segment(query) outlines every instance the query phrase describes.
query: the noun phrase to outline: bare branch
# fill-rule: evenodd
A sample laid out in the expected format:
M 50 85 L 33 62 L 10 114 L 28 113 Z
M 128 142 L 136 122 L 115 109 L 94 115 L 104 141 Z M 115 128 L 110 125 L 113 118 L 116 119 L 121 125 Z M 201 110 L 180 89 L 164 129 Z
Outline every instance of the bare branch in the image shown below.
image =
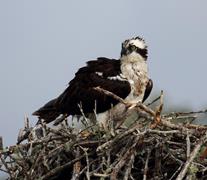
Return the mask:
M 151 151 L 149 149 L 147 152 L 147 156 L 145 164 L 144 171 L 143 180 L 147 180 L 148 166 L 150 155 L 151 155 Z
M 183 168 L 182 169 L 180 173 L 176 179 L 177 180 L 182 180 L 185 176 L 187 172 L 188 169 L 198 153 L 201 147 L 207 140 L 207 132 L 199 141 L 198 143 L 194 148 L 191 154 L 190 155 L 189 159 L 187 159 L 186 163 L 185 163 Z
M 192 176 L 198 178 L 202 176 L 205 178 L 207 174 L 207 149 L 205 146 L 207 143 L 207 126 L 203 125 L 192 124 L 192 119 L 196 119 L 198 113 L 207 113 L 205 111 L 173 113 L 165 114 L 162 112 L 163 106 L 163 92 L 154 102 L 160 99 L 160 103 L 153 109 L 141 103 L 131 103 L 97 86 L 96 90 L 114 98 L 121 103 L 121 107 L 125 107 L 119 118 L 112 115 L 110 121 L 113 125 L 113 133 L 103 130 L 96 121 L 92 126 L 87 123 L 91 119 L 90 115 L 85 115 L 81 106 L 79 106 L 82 114 L 81 119 L 83 119 L 86 127 L 82 130 L 71 127 L 67 124 L 67 115 L 63 115 L 60 120 L 66 120 L 56 126 L 46 125 L 43 121 L 34 127 L 29 127 L 29 119 L 25 117 L 25 126 L 20 134 L 27 141 L 5 148 L 0 144 L 0 171 L 8 173 L 11 179 L 70 179 L 74 180 L 81 179 L 122 179 L 126 180 L 131 179 L 176 179 L 180 180 Z M 188 119 L 187 124 L 178 120 L 183 118 Z M 98 119 L 95 107 L 93 114 Z M 200 154 L 201 147 L 204 147 L 204 152 Z M 154 123 L 155 127 L 149 126 Z M 119 124 L 114 122 L 119 120 Z M 132 115 L 134 119 L 130 119 Z M 26 137 L 24 133 L 28 133 Z
M 0 150 L 3 150 L 3 139 L 0 135 Z

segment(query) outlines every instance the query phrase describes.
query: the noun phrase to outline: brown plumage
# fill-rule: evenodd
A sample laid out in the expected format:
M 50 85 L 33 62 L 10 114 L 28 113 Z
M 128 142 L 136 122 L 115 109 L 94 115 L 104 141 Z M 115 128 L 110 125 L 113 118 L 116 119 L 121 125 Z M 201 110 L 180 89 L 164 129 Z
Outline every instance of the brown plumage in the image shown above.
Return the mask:
M 85 114 L 89 114 L 94 112 L 96 106 L 96 113 L 102 113 L 108 110 L 113 106 L 116 106 L 119 102 L 113 98 L 106 95 L 94 89 L 96 87 L 100 87 L 115 94 L 120 97 L 124 99 L 128 97 L 132 90 L 134 85 L 129 82 L 133 80 L 136 85 L 136 79 L 129 80 L 128 73 L 130 77 L 135 72 L 134 78 L 138 78 L 137 82 L 141 83 L 137 89 L 141 88 L 140 89 L 138 94 L 133 94 L 138 97 L 140 92 L 142 102 L 143 101 L 146 100 L 150 93 L 153 85 L 151 80 L 147 76 L 147 71 L 143 71 L 145 75 L 142 75 L 142 66 L 139 70 L 139 65 L 133 66 L 134 60 L 136 63 L 136 59 L 133 59 L 133 62 L 130 62 L 130 56 L 134 51 L 138 56 L 138 61 L 145 63 L 147 56 L 147 50 L 143 39 L 133 38 L 124 42 L 122 46 L 121 58 L 118 60 L 101 57 L 96 60 L 88 61 L 86 66 L 79 69 L 76 73 L 74 78 L 70 81 L 68 86 L 63 93 L 56 98 L 52 100 L 47 103 L 42 107 L 32 114 L 35 115 L 42 119 L 47 123 L 48 123 L 56 119 L 59 115 L 63 114 L 68 115 L 81 115 L 80 108 L 79 106 L 81 106 Z M 122 71 L 127 71 L 127 67 L 128 63 L 132 67 L 132 72 L 127 73 Z M 144 80 L 139 78 L 139 74 L 141 71 L 140 78 L 145 78 Z

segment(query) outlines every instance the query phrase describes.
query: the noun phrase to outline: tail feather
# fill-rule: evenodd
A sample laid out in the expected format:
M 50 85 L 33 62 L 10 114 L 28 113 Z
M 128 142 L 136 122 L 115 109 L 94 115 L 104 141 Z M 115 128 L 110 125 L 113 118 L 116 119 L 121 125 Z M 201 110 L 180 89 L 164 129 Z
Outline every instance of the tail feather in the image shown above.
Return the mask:
M 48 123 L 54 120 L 61 114 L 57 108 L 56 105 L 56 100 L 58 99 L 54 99 L 52 100 L 47 103 L 42 107 L 36 111 L 31 114 L 39 117 L 39 118 L 44 120 L 47 124 Z

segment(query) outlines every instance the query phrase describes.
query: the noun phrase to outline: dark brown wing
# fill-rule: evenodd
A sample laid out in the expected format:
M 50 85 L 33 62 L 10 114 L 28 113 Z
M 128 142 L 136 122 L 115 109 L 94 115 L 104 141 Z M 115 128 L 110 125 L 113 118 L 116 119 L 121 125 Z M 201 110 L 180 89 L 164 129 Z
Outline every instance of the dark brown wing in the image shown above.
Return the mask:
M 99 58 L 95 61 L 89 61 L 87 64 L 88 66 L 81 68 L 76 74 L 75 78 L 69 83 L 69 87 L 59 96 L 57 102 L 61 112 L 63 113 L 67 113 L 71 115 L 75 115 L 80 114 L 80 108 L 77 106 L 80 104 L 85 114 L 94 112 L 95 107 L 98 114 L 111 108 L 112 105 L 115 105 L 119 102 L 113 98 L 101 93 L 93 88 L 98 86 L 115 94 L 122 98 L 126 98 L 130 91 L 131 90 L 130 85 L 126 80 L 121 81 L 117 79 L 118 80 L 112 80 L 108 77 L 114 77 L 119 76 L 121 72 L 120 67 L 120 60 L 113 60 L 105 58 Z
M 56 108 L 56 103 L 57 99 L 58 98 L 54 99 L 45 104 L 45 105 L 36 111 L 31 115 L 33 115 L 37 116 L 49 123 L 50 122 L 55 119 L 61 114 L 57 107 Z
M 146 89 L 144 95 L 143 102 L 147 99 L 151 92 L 153 87 L 153 82 L 150 78 L 146 87 Z
M 95 90 L 94 91 L 94 87 L 98 87 L 98 86 L 115 94 L 122 98 L 126 98 L 131 91 L 130 84 L 125 80 L 120 80 L 120 78 L 115 79 L 109 77 L 116 77 L 121 74 L 120 65 L 120 61 L 118 60 L 103 58 L 98 58 L 98 60 L 91 61 L 87 62 L 87 66 L 80 68 L 76 74 L 74 79 L 70 82 L 68 88 L 57 98 L 51 101 L 38 110 L 33 114 L 38 116 L 41 118 L 45 119 L 46 122 L 49 122 L 55 119 L 58 115 L 62 114 L 75 115 L 81 115 L 79 105 L 81 105 L 85 114 L 94 112 L 95 106 L 97 113 L 103 112 L 111 108 L 112 105 L 115 105 L 119 102 L 113 98 L 106 95 Z

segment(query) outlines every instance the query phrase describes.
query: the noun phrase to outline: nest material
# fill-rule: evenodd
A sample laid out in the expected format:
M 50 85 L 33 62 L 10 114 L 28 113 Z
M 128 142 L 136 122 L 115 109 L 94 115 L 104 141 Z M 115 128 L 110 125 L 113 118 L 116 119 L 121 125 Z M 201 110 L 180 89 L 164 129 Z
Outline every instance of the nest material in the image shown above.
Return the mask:
M 77 130 L 68 126 L 67 121 L 65 121 L 57 128 L 50 127 L 43 123 L 34 128 L 28 127 L 27 121 L 24 131 L 28 142 L 18 144 L 7 148 L 0 151 L 0 166 L 1 170 L 8 173 L 10 179 L 23 179 L 28 180 L 39 179 L 43 180 L 50 179 L 55 179 L 59 180 L 72 179 L 72 180 L 81 179 L 91 180 L 96 179 L 113 179 L 111 180 L 121 179 L 128 180 L 141 179 L 145 180 L 158 179 L 170 180 L 175 179 L 179 180 L 186 179 L 207 179 L 207 159 L 205 159 L 206 154 L 207 130 L 206 126 L 195 125 L 190 123 L 172 123 L 176 120 L 181 118 L 186 119 L 195 119 L 195 113 L 173 113 L 160 116 L 160 109 L 155 111 L 141 104 L 135 108 L 141 115 L 127 127 L 119 127 L 115 128 L 111 127 L 106 131 L 95 125 L 91 126 L 87 126 L 84 130 L 76 132 Z M 161 119 L 161 123 L 153 124 L 151 123 L 159 117 Z

